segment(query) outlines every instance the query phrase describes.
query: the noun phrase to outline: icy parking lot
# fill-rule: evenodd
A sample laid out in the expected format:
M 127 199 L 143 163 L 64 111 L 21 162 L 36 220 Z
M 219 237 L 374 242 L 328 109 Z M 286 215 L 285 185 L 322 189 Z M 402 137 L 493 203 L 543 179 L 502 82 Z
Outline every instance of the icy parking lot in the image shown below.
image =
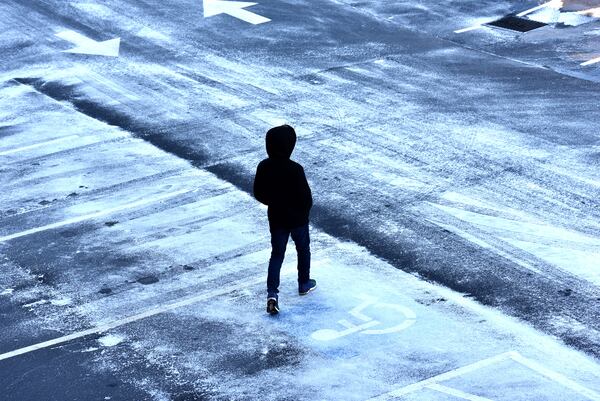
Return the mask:
M 2 386 L 8 399 L 103 399 L 169 398 L 173 394 L 187 394 L 184 399 L 394 399 L 446 399 L 450 396 L 474 400 L 600 400 L 597 362 L 553 339 L 464 296 L 397 270 L 359 246 L 338 240 L 313 228 L 313 275 L 319 279 L 319 290 L 304 299 L 296 294 L 294 257 L 286 262 L 281 297 L 282 313 L 275 318 L 264 314 L 264 265 L 269 253 L 263 210 L 248 195 L 225 182 L 118 130 L 83 116 L 20 85 L 13 84 L 1 90 L 20 110 L 12 116 L 25 115 L 33 121 L 70 121 L 69 125 L 31 142 L 30 129 L 11 136 L 13 142 L 4 173 L 13 185 L 2 197 L 3 204 L 19 207 L 42 193 L 49 203 L 28 213 L 26 222 L 19 215 L 6 218 L 2 236 L 5 269 L 2 276 L 5 334 L 2 338 Z M 88 133 L 94 133 L 83 147 L 78 140 Z
M 415 2 L 269 1 L 252 4 L 212 0 L 160 2 L 8 1 L 0 5 L 4 30 L 0 43 L 5 58 L 0 68 L 0 396 L 1 400 L 423 400 L 559 401 L 600 400 L 600 252 L 598 75 L 592 41 L 599 25 L 592 6 L 522 2 Z M 284 265 L 278 317 L 265 314 L 265 283 L 270 247 L 266 210 L 250 196 L 255 165 L 265 156 L 264 132 L 283 121 L 296 126 L 299 138 L 293 158 L 304 166 L 316 200 L 311 216 L 312 270 L 318 289 L 304 298 L 298 296 L 292 243 Z M 506 15 L 552 16 L 542 27 L 523 33 L 486 25 Z M 583 11 L 587 20 L 575 26 L 562 26 L 560 18 Z

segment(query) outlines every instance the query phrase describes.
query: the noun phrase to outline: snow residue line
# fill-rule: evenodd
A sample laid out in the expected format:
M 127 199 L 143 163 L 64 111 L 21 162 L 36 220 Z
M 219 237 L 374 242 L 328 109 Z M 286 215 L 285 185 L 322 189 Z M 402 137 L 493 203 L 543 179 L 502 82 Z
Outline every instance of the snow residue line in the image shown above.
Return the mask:
M 438 382 L 448 380 L 489 366 L 510 359 L 512 354 L 510 351 L 502 354 L 482 360 L 466 366 L 461 367 L 439 375 L 430 378 L 384 394 L 371 398 L 366 401 L 379 401 L 390 400 L 425 388 Z
M 61 344 L 95 334 L 103 333 L 115 328 L 180 308 L 233 292 L 240 289 L 263 283 L 265 280 L 264 274 L 261 274 L 242 279 L 220 289 L 214 290 L 189 298 L 185 298 L 178 301 L 163 305 L 160 305 L 145 311 L 119 320 L 104 324 L 85 330 L 61 337 L 5 353 L 0 355 L 0 361 L 4 360 L 38 350 Z M 296 272 L 295 265 L 293 262 L 288 262 L 281 271 L 283 276 L 289 275 Z M 329 259 L 322 259 L 313 263 L 313 267 L 317 267 L 327 263 Z
M 585 62 L 581 63 L 581 66 L 588 66 L 593 64 L 600 63 L 600 57 L 598 57 L 593 59 L 592 59 Z
M 66 137 L 57 138 L 47 141 L 17 148 L 7 150 L 3 151 L 0 151 L 0 156 L 4 156 L 14 154 L 20 152 L 38 148 L 54 144 L 72 139 L 78 138 L 78 135 L 64 136 Z
M 94 80 L 110 89 L 115 92 L 125 97 L 130 100 L 134 101 L 138 101 L 141 99 L 137 95 L 114 82 L 92 71 L 88 70 L 85 72 L 90 76 L 92 80 Z
M 113 208 L 103 210 L 98 212 L 80 216 L 39 227 L 0 237 L 0 243 L 44 231 L 54 229 L 108 215 L 125 210 L 140 207 L 171 198 L 185 193 L 192 192 L 192 189 L 186 189 L 161 195 L 153 198 L 145 199 L 123 205 Z

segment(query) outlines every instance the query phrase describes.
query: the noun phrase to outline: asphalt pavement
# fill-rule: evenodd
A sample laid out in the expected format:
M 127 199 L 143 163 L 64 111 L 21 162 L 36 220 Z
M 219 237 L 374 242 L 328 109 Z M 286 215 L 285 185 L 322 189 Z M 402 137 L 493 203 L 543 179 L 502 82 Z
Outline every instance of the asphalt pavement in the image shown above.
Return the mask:
M 265 1 L 254 5 L 220 1 L 22 2 L 2 2 L 0 137 L 0 256 L 1 387 L 5 400 L 55 399 L 192 400 L 206 399 L 599 400 L 600 308 L 599 109 L 598 19 L 530 2 L 344 2 Z M 294 292 L 294 256 L 290 245 L 281 299 L 282 313 L 275 320 L 264 313 L 266 262 L 270 253 L 266 212 L 250 195 L 254 168 L 265 155 L 264 134 L 269 127 L 286 122 L 296 127 L 299 139 L 293 158 L 303 164 L 316 201 L 311 216 L 314 275 L 320 284 L 316 293 L 301 298 Z M 549 21 L 548 25 L 525 33 L 491 27 L 489 22 L 518 13 Z

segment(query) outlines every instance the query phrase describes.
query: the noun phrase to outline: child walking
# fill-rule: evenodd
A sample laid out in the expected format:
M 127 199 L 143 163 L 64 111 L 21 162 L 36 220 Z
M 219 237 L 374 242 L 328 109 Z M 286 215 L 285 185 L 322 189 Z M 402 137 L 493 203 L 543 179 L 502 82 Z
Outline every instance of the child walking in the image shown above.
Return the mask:
M 271 239 L 272 250 L 268 268 L 267 287 L 267 313 L 274 314 L 279 313 L 278 297 L 280 278 L 280 271 L 284 258 L 286 248 L 290 234 L 295 244 L 298 256 L 298 289 L 300 295 L 305 295 L 316 288 L 316 281 L 310 278 L 310 266 L 309 213 L 312 206 L 312 195 L 302 166 L 289 159 L 296 144 L 296 132 L 290 125 L 283 125 L 269 129 L 266 135 L 266 149 L 268 157 L 260 162 L 257 168 L 254 183 L 254 196 L 260 202 L 268 206 L 268 216 Z

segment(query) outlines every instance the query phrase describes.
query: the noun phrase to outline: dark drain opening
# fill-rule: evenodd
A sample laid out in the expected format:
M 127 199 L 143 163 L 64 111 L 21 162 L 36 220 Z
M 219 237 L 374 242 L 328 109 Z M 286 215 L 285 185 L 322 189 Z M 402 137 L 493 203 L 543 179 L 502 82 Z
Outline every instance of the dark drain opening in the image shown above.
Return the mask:
M 485 24 L 487 25 L 501 28 L 519 32 L 526 32 L 546 26 L 548 24 L 524 18 L 518 17 L 514 15 L 509 15 L 502 18 L 492 22 Z

